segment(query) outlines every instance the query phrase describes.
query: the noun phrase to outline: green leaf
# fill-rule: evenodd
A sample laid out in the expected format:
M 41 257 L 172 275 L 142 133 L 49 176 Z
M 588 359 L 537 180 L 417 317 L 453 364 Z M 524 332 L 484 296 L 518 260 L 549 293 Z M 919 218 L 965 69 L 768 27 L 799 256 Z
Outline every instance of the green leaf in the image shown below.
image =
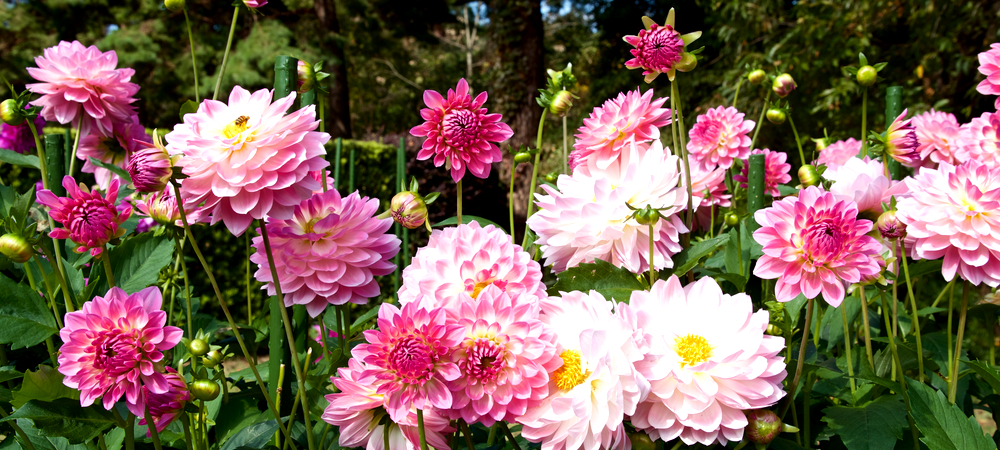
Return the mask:
M 618 268 L 603 260 L 595 260 L 595 263 L 582 263 L 578 266 L 559 273 L 557 282 L 548 290 L 552 295 L 561 292 L 580 291 L 586 293 L 592 290 L 596 290 L 606 298 L 624 302 L 628 301 L 633 291 L 646 289 L 643 283 L 632 273 L 624 268 Z
M 473 222 L 478 222 L 483 227 L 488 225 L 492 225 L 502 231 L 507 232 L 505 228 L 494 222 L 477 216 L 467 215 L 463 215 L 463 224 L 467 224 Z M 432 225 L 432 227 L 440 227 L 452 225 L 457 225 L 457 217 L 454 216 Z
M 36 450 L 91 450 L 84 444 L 70 444 L 67 439 L 60 437 L 50 436 L 35 427 L 33 423 L 27 419 L 19 419 L 15 421 L 22 429 L 29 440 Z M 17 436 L 17 439 L 23 449 L 28 448 L 23 443 L 21 436 Z
M 32 168 L 39 169 L 39 158 L 35 155 L 25 155 L 9 150 L 5 151 L 0 151 L 0 161 L 11 164 L 16 165 L 32 167 Z
M 82 443 L 93 439 L 115 423 L 111 413 L 98 406 L 82 408 L 77 400 L 65 399 L 59 399 L 52 402 L 46 402 L 35 400 L 30 401 L 7 417 L 0 420 L 0 422 L 21 418 L 32 420 L 37 428 L 46 436 L 64 437 L 71 443 Z
M 173 243 L 167 236 L 156 236 L 152 233 L 143 233 L 124 240 L 122 244 L 109 251 L 111 263 L 117 286 L 129 293 L 134 293 L 156 282 L 161 269 L 172 261 Z M 108 287 L 106 280 L 102 280 L 102 285 L 95 292 L 102 294 L 107 291 Z
M 379 307 L 373 307 L 355 320 L 351 326 L 350 331 L 352 336 L 356 335 L 361 332 L 363 327 L 376 317 L 378 313 Z M 332 307 L 327 309 L 333 309 Z
M 0 290 L 3 294 L 4 299 L 0 303 L 0 344 L 10 344 L 12 349 L 17 349 L 36 345 L 57 332 L 56 324 L 51 311 L 47 307 L 41 296 L 25 285 L 16 283 L 5 276 L 0 275 Z
M 958 406 L 949 403 L 942 392 L 938 391 L 923 383 L 907 378 L 906 381 L 909 393 L 911 413 L 918 429 L 922 435 L 921 439 L 929 448 L 937 450 L 960 450 L 996 449 L 996 445 L 992 441 L 984 432 L 974 417 L 967 417 Z
M 124 429 L 120 428 L 115 428 L 105 434 L 105 439 L 107 450 L 120 450 L 123 446 L 125 434 Z
M 89 162 L 94 165 L 108 170 L 119 176 L 122 180 L 126 180 L 123 185 L 131 184 L 131 178 L 127 171 L 118 166 L 117 165 L 103 162 L 93 157 L 89 157 Z
M 26 371 L 19 391 L 13 393 L 12 406 L 19 408 L 31 400 L 36 400 L 48 402 L 63 398 L 79 400 L 79 391 L 68 387 L 63 384 L 64 376 L 55 369 L 45 365 L 40 365 L 37 372 Z
M 228 374 L 228 377 L 232 379 L 234 383 L 244 379 L 251 383 L 255 383 L 256 379 L 251 369 L 248 366 L 247 368 L 234 372 Z M 269 370 L 268 361 L 257 364 L 256 368 L 264 383 L 269 382 Z
M 994 393 L 1000 393 L 1000 373 L 988 365 L 978 361 L 973 361 L 963 360 L 962 362 L 968 366 L 993 388 Z
M 673 268 L 660 275 L 673 275 L 682 276 L 695 267 L 699 262 L 703 258 L 729 242 L 730 237 L 727 233 L 708 239 L 693 244 L 672 257 L 673 263 Z M 661 276 L 662 279 L 667 276 Z
M 899 396 L 883 396 L 861 407 L 833 406 L 823 410 L 824 417 L 821 419 L 838 435 L 849 450 L 871 450 L 892 448 L 897 440 L 902 439 L 903 431 L 907 424 L 905 406 Z
M 858 297 L 851 296 L 844 299 L 842 305 L 838 308 L 828 308 L 826 312 L 823 316 L 820 331 L 821 337 L 827 341 L 827 345 L 826 350 L 831 350 L 838 345 L 843 345 L 844 341 L 844 337 L 843 320 L 841 308 L 846 308 L 847 318 L 849 324 L 853 323 L 860 311 L 860 301 Z
M 23 375 L 21 372 L 17 371 L 15 367 L 10 365 L 0 367 L 0 382 L 4 382 L 21 378 Z
M 197 112 L 199 104 L 191 100 L 186 100 L 181 106 L 179 110 L 179 116 L 182 123 L 184 120 L 184 116 L 189 113 L 193 113 Z
M 235 450 L 241 447 L 262 448 L 268 444 L 278 429 L 277 423 L 274 419 L 265 422 L 253 424 L 239 431 L 223 445 L 221 450 Z
M 257 407 L 257 399 L 247 396 L 239 397 L 231 396 L 230 401 L 222 406 L 214 428 L 218 442 L 223 443 L 236 433 L 256 422 L 264 415 L 271 416 L 271 412 L 261 412 Z
M 923 260 L 918 263 L 909 266 L 910 279 L 913 280 L 923 275 L 931 273 L 940 273 L 943 264 L 942 260 L 938 259 L 936 260 Z

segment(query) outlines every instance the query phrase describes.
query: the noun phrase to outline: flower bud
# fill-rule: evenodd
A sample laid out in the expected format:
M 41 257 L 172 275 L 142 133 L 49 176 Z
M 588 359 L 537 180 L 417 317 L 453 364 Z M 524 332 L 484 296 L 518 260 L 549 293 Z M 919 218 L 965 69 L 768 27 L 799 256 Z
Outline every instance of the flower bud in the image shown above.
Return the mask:
M 218 397 L 221 389 L 218 383 L 212 380 L 204 379 L 194 380 L 190 387 L 190 390 L 194 398 L 205 401 L 211 401 Z
M 312 90 L 315 83 L 315 72 L 312 64 L 299 60 L 297 64 L 297 93 L 302 94 Z
M 635 212 L 635 220 L 641 225 L 645 225 L 647 226 L 656 224 L 660 217 L 659 211 L 650 207 L 647 207 Z
M 194 339 L 189 342 L 187 346 L 191 354 L 195 356 L 202 356 L 209 352 L 210 347 L 209 347 L 208 343 L 201 339 Z
M 753 84 L 759 84 L 763 82 L 766 78 L 766 74 L 764 70 L 760 69 L 756 69 L 748 74 L 748 80 Z
M 756 444 L 768 444 L 776 438 L 782 431 L 782 422 L 778 416 L 773 412 L 769 410 L 751 410 L 745 412 L 749 424 L 746 428 L 746 435 L 747 439 Z
M 409 229 L 414 229 L 424 224 L 428 214 L 428 210 L 424 201 L 418 194 L 408 191 L 404 191 L 397 194 L 392 198 L 390 208 L 391 214 L 395 222 Z
M 181 219 L 178 206 L 175 199 L 168 188 L 161 192 L 157 192 L 146 195 L 138 205 L 140 211 L 146 214 L 158 224 L 173 226 Z M 188 211 L 190 217 L 191 211 Z
M 185 9 L 185 0 L 164 0 L 164 4 L 167 9 L 174 12 L 178 12 Z
M 573 97 L 571 93 L 565 90 L 561 90 L 553 97 L 548 110 L 553 114 L 559 117 L 564 117 L 572 106 Z
M 817 184 L 820 180 L 820 176 L 816 169 L 816 167 L 812 165 L 807 164 L 800 167 L 798 171 L 798 175 L 800 182 L 804 187 L 813 186 Z
M 545 175 L 545 181 L 551 184 L 555 184 L 557 182 L 558 178 L 558 174 L 554 172 L 551 172 Z
M 814 143 L 816 148 L 816 152 L 820 152 L 830 145 L 832 140 L 827 137 L 817 139 L 811 139 Z
M 5 99 L 0 105 L 0 119 L 9 126 L 16 126 L 21 125 L 25 120 L 24 112 L 18 107 L 17 102 L 13 99 Z
M 10 233 L 0 236 L 0 253 L 7 257 L 12 261 L 18 263 L 24 263 L 30 259 L 34 254 L 33 248 L 22 236 Z
M 521 151 L 516 153 L 514 157 L 514 162 L 517 164 L 527 163 L 531 161 L 532 156 L 529 152 L 525 151 Z
M 873 67 L 869 65 L 865 65 L 859 69 L 856 75 L 857 82 L 863 86 L 870 86 L 874 85 L 877 79 L 877 70 Z
M 222 362 L 224 358 L 224 354 L 218 350 L 210 350 L 202 359 L 203 364 L 208 367 L 213 368 Z
M 265 6 L 268 2 L 268 0 L 243 0 L 244 4 L 249 8 L 253 9 Z
M 136 191 L 144 193 L 158 192 L 163 191 L 172 175 L 172 167 L 169 154 L 161 147 L 137 140 L 138 150 L 131 154 L 126 169 L 130 176 Z
M 769 324 L 766 328 L 765 332 L 767 335 L 776 336 L 782 336 L 783 334 L 783 330 L 778 326 L 774 324 Z
M 783 73 L 775 78 L 772 85 L 773 92 L 781 98 L 784 98 L 792 92 L 797 86 L 793 78 L 787 73 Z
M 697 67 L 697 58 L 693 53 L 684 52 L 680 61 L 675 64 L 674 68 L 681 72 L 689 72 L 693 70 Z
M 736 226 L 739 222 L 739 217 L 736 213 L 732 212 L 730 212 L 726 214 L 724 219 L 726 224 L 731 227 Z
M 767 118 L 771 123 L 779 125 L 784 123 L 786 120 L 786 114 L 783 110 L 776 108 L 771 108 L 767 110 L 766 115 Z
M 905 237 L 906 233 L 906 225 L 896 218 L 896 211 L 890 210 L 881 214 L 876 223 L 876 227 L 883 238 L 891 240 L 899 239 Z
M 635 431 L 629 431 L 627 434 L 633 450 L 655 450 L 656 445 L 646 432 L 637 430 Z

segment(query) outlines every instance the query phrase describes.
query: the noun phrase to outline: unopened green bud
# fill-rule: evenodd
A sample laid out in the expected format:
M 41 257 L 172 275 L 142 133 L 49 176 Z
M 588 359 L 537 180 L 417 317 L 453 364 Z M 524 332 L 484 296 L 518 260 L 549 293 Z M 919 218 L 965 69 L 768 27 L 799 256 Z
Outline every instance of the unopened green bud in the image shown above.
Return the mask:
M 25 120 L 24 111 L 18 107 L 17 102 L 13 99 L 8 99 L 0 103 L 0 119 L 8 125 L 13 126 L 21 125 Z
M 167 9 L 174 12 L 178 12 L 184 10 L 186 5 L 185 4 L 185 0 L 164 0 L 164 4 Z
M 636 221 L 641 225 L 645 225 L 647 226 L 656 224 L 660 217 L 659 211 L 650 207 L 646 207 L 636 212 L 635 217 Z
M 423 225 L 426 220 L 428 213 L 427 207 L 425 202 L 417 193 L 409 191 L 404 191 L 395 195 L 391 200 L 390 209 L 393 220 L 408 229 L 414 229 Z
M 739 217 L 736 213 L 730 212 L 726 214 L 724 219 L 727 225 L 733 227 L 731 226 L 736 226 L 739 222 Z
M 312 90 L 315 83 L 315 72 L 312 64 L 299 60 L 297 64 L 297 93 L 302 94 Z
M 193 339 L 188 344 L 188 348 L 190 352 L 193 356 L 202 356 L 209 352 L 210 347 L 209 347 L 208 343 L 201 339 Z
M 14 262 L 19 263 L 24 263 L 30 259 L 34 254 L 32 247 L 24 238 L 16 234 L 8 233 L 0 237 L 0 252 Z
M 681 72 L 689 72 L 693 70 L 697 67 L 697 58 L 693 53 L 684 52 L 680 61 L 674 65 L 675 69 Z
M 573 105 L 572 101 L 573 97 L 571 93 L 565 90 L 561 90 L 555 95 L 550 104 L 549 111 L 553 114 L 559 117 L 564 117 Z
M 558 174 L 553 172 L 545 175 L 545 181 L 551 184 L 555 184 L 557 182 L 558 178 Z
M 745 412 L 747 419 L 749 423 L 745 430 L 747 439 L 756 444 L 768 444 L 776 438 L 781 433 L 783 428 L 781 419 L 773 412 L 769 410 L 751 410 Z
M 214 400 L 220 394 L 221 389 L 218 383 L 212 380 L 206 379 L 199 379 L 190 384 L 190 391 L 195 398 L 199 400 L 208 401 Z
M 873 66 L 867 65 L 859 69 L 856 76 L 857 82 L 863 86 L 870 86 L 874 85 L 877 80 L 877 70 Z
M 798 175 L 801 185 L 807 187 L 816 185 L 820 180 L 820 176 L 817 171 L 815 166 L 807 164 L 800 167 L 798 171 Z
M 778 326 L 774 324 L 769 324 L 766 328 L 765 332 L 767 335 L 776 336 L 782 336 L 783 334 L 783 330 Z
M 222 362 L 225 356 L 221 351 L 217 350 L 210 350 L 202 359 L 203 364 L 208 367 L 213 368 Z
M 783 99 L 792 92 L 797 86 L 790 74 L 786 73 L 782 73 L 773 81 L 772 88 L 776 95 Z
M 514 158 L 514 162 L 517 164 L 527 163 L 531 161 L 532 155 L 526 151 L 522 151 L 515 154 Z
M 766 116 L 771 123 L 779 125 L 784 123 L 786 120 L 786 114 L 783 110 L 776 108 L 767 109 Z
M 815 145 L 817 153 L 821 151 L 831 144 L 831 140 L 825 136 L 824 138 L 812 139 Z
M 766 78 L 766 74 L 764 70 L 760 69 L 756 69 L 748 74 L 748 80 L 753 84 L 761 84 Z

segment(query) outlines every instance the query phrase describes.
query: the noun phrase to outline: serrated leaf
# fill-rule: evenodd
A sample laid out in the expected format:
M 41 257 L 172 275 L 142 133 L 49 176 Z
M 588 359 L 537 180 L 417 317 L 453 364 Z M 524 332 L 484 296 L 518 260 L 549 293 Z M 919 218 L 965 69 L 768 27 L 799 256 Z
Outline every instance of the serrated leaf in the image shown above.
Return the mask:
M 666 271 L 662 278 L 669 274 L 680 276 L 685 274 L 696 266 L 702 258 L 707 256 L 722 246 L 728 243 L 730 238 L 728 233 L 695 243 L 673 256 L 673 268 Z
M 824 409 L 822 421 L 827 423 L 834 433 L 838 435 L 849 450 L 871 450 L 892 448 L 896 441 L 903 437 L 903 429 L 907 426 L 905 405 L 899 396 L 883 396 L 861 407 L 833 406 Z
M 627 303 L 633 291 L 646 289 L 645 287 L 634 274 L 624 268 L 618 268 L 603 260 L 595 260 L 595 263 L 583 263 L 578 266 L 559 273 L 557 282 L 548 290 L 553 294 L 560 292 L 580 291 L 585 293 L 594 290 L 602 294 L 605 298 Z
M 17 379 L 23 377 L 23 373 L 17 371 L 15 367 L 9 365 L 0 367 L 0 382 L 4 382 Z
M 152 233 L 143 233 L 129 238 L 109 252 L 111 263 L 117 286 L 129 293 L 133 293 L 153 284 L 157 281 L 160 270 L 172 261 L 173 253 L 173 241 L 165 236 L 156 236 Z M 100 295 L 109 290 L 106 280 L 101 279 L 101 285 L 94 292 Z
M 1000 372 L 984 363 L 977 361 L 973 361 L 963 360 L 962 362 L 972 369 L 974 371 L 993 388 L 994 392 L 1000 394 Z
M 55 369 L 45 365 L 41 365 L 36 372 L 26 371 L 20 389 L 13 393 L 11 404 L 18 409 L 29 401 L 34 400 L 49 402 L 64 398 L 79 400 L 79 391 L 68 387 L 63 384 L 64 376 Z
M 46 436 L 64 437 L 71 443 L 81 443 L 94 439 L 106 429 L 115 424 L 111 413 L 98 406 L 82 408 L 77 400 L 65 399 L 59 399 L 52 402 L 46 402 L 35 400 L 30 401 L 4 419 L 0 419 L 0 422 L 21 418 L 32 420 L 37 428 Z
M 974 417 L 968 417 L 955 405 L 949 403 L 942 392 L 936 390 L 925 384 L 906 377 L 910 402 L 911 414 L 921 435 L 920 440 L 930 448 L 937 450 L 979 450 L 996 449 L 996 445 L 987 437 Z
M 26 155 L 15 152 L 11 150 L 1 151 L 4 149 L 0 149 L 0 161 L 15 165 L 31 167 L 39 170 L 39 158 L 35 155 Z
M 25 285 L 16 283 L 5 276 L 0 275 L 0 292 L 3 292 L 4 300 L 0 302 L 0 344 L 10 344 L 12 349 L 16 349 L 33 346 L 41 342 L 58 331 L 52 312 L 47 307 L 41 296 Z

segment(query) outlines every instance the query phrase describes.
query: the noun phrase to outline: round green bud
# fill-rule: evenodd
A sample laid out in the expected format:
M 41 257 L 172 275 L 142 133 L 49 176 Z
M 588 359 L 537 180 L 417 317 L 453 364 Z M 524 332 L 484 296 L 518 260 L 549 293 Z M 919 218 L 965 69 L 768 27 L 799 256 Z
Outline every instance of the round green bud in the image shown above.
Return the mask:
M 736 213 L 732 212 L 730 212 L 725 215 L 724 219 L 727 225 L 732 227 L 737 225 L 739 222 L 739 217 Z
M 633 450 L 653 450 L 657 447 L 652 439 L 644 431 L 629 431 L 627 433 Z
M 16 101 L 13 99 L 8 99 L 0 103 L 0 119 L 9 126 L 16 126 L 20 125 L 25 121 L 25 117 L 23 109 L 19 108 Z
M 560 90 L 552 100 L 549 107 L 549 111 L 553 114 L 559 117 L 564 117 L 572 106 L 573 104 L 573 98 L 571 93 L 565 90 Z
M 188 344 L 188 348 L 190 352 L 193 356 L 203 356 L 209 352 L 210 346 L 204 340 L 198 339 L 193 339 Z
M 210 350 L 202 359 L 203 364 L 208 367 L 214 368 L 224 360 L 225 356 L 221 351 L 217 350 Z
M 776 336 L 782 336 L 783 334 L 783 330 L 778 326 L 774 324 L 769 324 L 766 328 L 765 332 L 767 335 Z
M 10 233 L 0 236 L 0 253 L 6 256 L 12 261 L 18 263 L 24 263 L 30 259 L 34 254 L 33 248 L 22 236 Z
M 753 84 L 761 84 L 766 78 L 766 72 L 761 69 L 756 69 L 748 74 L 748 80 Z
M 186 8 L 185 0 L 164 0 L 164 4 L 167 9 L 171 11 L 176 12 L 182 11 Z
M 531 161 L 532 156 L 528 151 L 523 151 L 515 154 L 514 159 L 515 163 L 519 164 L 523 163 L 527 163 Z
M 776 108 L 767 109 L 766 116 L 771 123 L 779 125 L 784 123 L 787 118 L 786 114 L 783 110 Z
M 811 186 L 818 184 L 820 180 L 820 176 L 815 166 L 807 164 L 800 167 L 798 171 L 798 176 L 801 184 L 806 187 Z
M 190 385 L 190 391 L 194 398 L 205 401 L 211 401 L 218 397 L 221 391 L 221 389 L 218 383 L 212 380 L 204 379 L 196 380 Z
M 873 66 L 867 65 L 859 69 L 856 76 L 857 82 L 863 86 L 871 86 L 875 84 L 877 80 L 877 70 Z
M 647 207 L 640 210 L 636 212 L 635 217 L 636 221 L 641 225 L 647 225 L 645 226 L 653 225 L 659 220 L 660 216 L 659 211 L 652 208 Z
M 550 173 L 545 175 L 545 181 L 552 184 L 555 184 L 558 178 L 558 174 L 556 173 Z

